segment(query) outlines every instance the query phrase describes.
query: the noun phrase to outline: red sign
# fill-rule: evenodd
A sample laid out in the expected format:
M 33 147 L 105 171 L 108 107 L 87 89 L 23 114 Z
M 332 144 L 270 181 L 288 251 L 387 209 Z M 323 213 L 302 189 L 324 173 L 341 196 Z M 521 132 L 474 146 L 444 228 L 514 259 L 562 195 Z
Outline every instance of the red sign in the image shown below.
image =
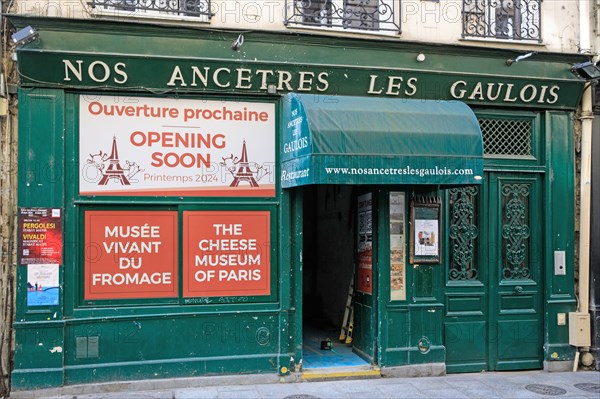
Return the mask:
M 23 265 L 32 264 L 62 264 L 62 212 L 60 208 L 19 208 L 18 228 L 19 246 L 19 264 Z
M 183 297 L 238 296 L 270 295 L 270 212 L 266 211 L 183 211 L 183 271 L 185 278 L 183 290 Z
M 358 252 L 358 265 L 357 278 L 358 282 L 356 290 L 367 294 L 372 294 L 372 251 L 370 248 L 363 251 Z
M 84 296 L 86 300 L 101 299 L 178 297 L 177 266 L 177 211 L 85 211 L 85 292 Z

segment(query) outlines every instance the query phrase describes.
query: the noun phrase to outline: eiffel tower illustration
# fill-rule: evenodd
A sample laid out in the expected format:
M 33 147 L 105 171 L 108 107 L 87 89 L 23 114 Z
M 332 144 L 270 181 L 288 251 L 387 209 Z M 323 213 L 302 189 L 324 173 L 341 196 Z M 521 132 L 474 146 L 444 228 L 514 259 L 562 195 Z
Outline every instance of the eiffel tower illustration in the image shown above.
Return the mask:
M 257 182 L 254 177 L 254 175 L 250 169 L 247 155 L 246 144 L 245 140 L 243 141 L 242 154 L 241 159 L 240 159 L 238 171 L 234 175 L 234 179 L 230 186 L 231 187 L 237 187 L 241 181 L 246 181 L 250 183 L 251 187 L 257 187 L 259 186 Z
M 111 153 L 107 161 L 109 161 L 109 165 L 98 185 L 107 185 L 110 179 L 115 179 L 121 182 L 122 185 L 130 185 L 129 181 L 125 175 L 119 161 L 118 154 L 117 145 L 115 136 L 113 136 L 113 140 Z

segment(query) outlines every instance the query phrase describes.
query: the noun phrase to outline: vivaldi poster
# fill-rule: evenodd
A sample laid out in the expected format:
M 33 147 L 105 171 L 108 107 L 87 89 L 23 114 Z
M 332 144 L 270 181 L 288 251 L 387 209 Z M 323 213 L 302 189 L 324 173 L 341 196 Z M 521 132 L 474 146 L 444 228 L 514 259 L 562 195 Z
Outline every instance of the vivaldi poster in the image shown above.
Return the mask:
M 63 240 L 62 227 L 62 210 L 59 208 L 19 208 L 18 219 L 18 256 L 20 265 L 41 264 L 63 264 L 62 255 Z

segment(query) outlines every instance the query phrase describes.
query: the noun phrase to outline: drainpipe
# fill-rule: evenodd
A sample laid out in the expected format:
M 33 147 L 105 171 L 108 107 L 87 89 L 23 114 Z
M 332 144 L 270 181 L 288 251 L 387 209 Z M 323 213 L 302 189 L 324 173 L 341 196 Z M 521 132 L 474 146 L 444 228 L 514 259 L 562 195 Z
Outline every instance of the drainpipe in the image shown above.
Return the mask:
M 595 369 L 600 371 L 600 245 L 595 245 L 590 247 L 590 308 L 592 337 L 590 350 L 595 362 Z M 594 104 L 594 110 L 596 117 L 593 123 L 593 131 L 591 155 L 592 156 L 591 221 L 590 240 L 594 242 L 600 242 L 600 109 L 599 104 Z
M 592 109 L 592 82 L 587 82 L 583 94 L 581 102 L 581 114 L 580 118 L 581 124 L 580 180 L 579 257 L 578 304 L 577 314 L 589 316 L 590 252 L 591 182 L 591 148 L 592 124 L 594 117 Z M 592 20 L 589 0 L 579 0 L 579 6 L 580 44 L 579 49 L 581 54 L 592 54 L 590 25 Z M 573 371 L 577 371 L 580 355 L 580 351 L 589 356 L 589 346 L 578 346 L 574 361 Z M 587 345 L 591 337 L 587 336 L 585 341 Z M 586 330 L 589 332 L 589 325 Z
M 597 118 L 594 120 L 592 129 L 591 166 L 591 215 L 590 240 L 596 242 L 600 239 L 600 208 L 599 204 L 600 196 L 600 104 L 597 103 L 592 106 Z M 591 363 L 595 362 L 595 368 L 600 371 L 600 246 L 596 245 L 590 248 L 590 297 L 591 333 L 592 338 L 591 341 L 590 353 L 594 358 Z M 600 25 L 600 2 L 596 0 L 595 4 L 593 21 L 596 33 Z M 598 42 L 599 37 L 597 32 L 593 38 L 596 51 L 599 47 Z M 586 364 L 585 359 L 582 359 L 582 363 Z M 596 88 L 595 93 L 599 93 Z
M 591 187 L 591 148 L 592 124 L 594 117 L 592 110 L 592 83 L 588 82 L 584 91 L 581 104 L 581 154 L 580 189 L 580 218 L 579 261 L 579 285 L 578 312 L 583 313 L 589 313 L 589 282 L 590 254 L 590 229 Z

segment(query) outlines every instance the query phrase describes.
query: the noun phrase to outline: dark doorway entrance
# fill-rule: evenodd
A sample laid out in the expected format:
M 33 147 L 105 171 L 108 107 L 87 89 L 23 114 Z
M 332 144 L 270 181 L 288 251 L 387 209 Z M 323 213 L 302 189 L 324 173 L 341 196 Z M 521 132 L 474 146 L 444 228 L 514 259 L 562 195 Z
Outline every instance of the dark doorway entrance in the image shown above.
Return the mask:
M 303 368 L 320 368 L 358 366 L 369 364 L 352 352 L 352 345 L 338 341 L 345 313 L 349 290 L 355 271 L 356 213 L 356 195 L 354 186 L 344 185 L 312 185 L 303 188 L 303 292 Z M 322 349 L 322 342 L 331 342 L 331 349 Z

